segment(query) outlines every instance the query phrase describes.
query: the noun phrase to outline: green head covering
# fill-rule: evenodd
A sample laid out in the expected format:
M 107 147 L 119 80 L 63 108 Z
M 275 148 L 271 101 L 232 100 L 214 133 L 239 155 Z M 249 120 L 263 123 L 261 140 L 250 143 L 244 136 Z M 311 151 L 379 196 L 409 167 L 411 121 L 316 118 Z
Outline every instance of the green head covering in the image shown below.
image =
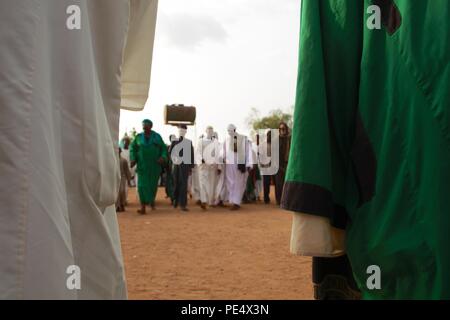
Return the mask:
M 144 125 L 148 125 L 153 126 L 153 124 L 151 120 L 147 119 L 146 119 L 144 120 L 143 120 L 142 124 Z

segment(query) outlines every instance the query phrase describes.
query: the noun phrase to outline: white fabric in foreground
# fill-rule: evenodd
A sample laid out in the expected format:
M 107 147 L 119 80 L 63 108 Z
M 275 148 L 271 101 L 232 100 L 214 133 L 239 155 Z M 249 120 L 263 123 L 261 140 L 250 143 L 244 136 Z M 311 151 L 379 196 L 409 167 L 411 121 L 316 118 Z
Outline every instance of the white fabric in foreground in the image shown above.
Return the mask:
M 345 254 L 345 231 L 331 226 L 329 219 L 324 217 L 300 213 L 294 213 L 291 236 L 291 253 L 297 255 L 319 257 L 337 257 Z
M 121 108 L 133 111 L 139 111 L 143 109 L 148 97 L 150 83 L 152 60 L 158 4 L 158 0 L 131 0 L 130 17 L 130 22 L 127 43 L 124 54 L 124 60 L 122 74 L 122 89 Z
M 124 58 L 124 53 L 130 46 L 138 52 L 148 52 L 148 44 L 143 51 L 139 44 L 153 39 L 151 33 L 154 27 L 144 31 L 140 29 L 155 24 L 156 11 L 146 15 L 129 15 L 137 8 L 156 10 L 156 0 L 16 0 L 0 2 L 0 189 L 0 299 L 126 299 L 126 288 L 118 228 L 114 205 L 120 180 L 116 144 L 118 135 L 121 94 L 121 65 L 125 60 L 125 67 L 140 64 L 143 69 L 148 68 L 151 55 L 129 55 Z M 66 27 L 68 7 L 75 4 L 80 8 L 81 30 L 70 30 Z M 66 272 L 71 265 L 79 266 L 81 273 L 81 289 L 77 290 L 66 285 L 70 275 Z M 135 105 L 143 106 L 144 102 L 142 98 Z M 145 23 L 134 19 L 151 19 Z

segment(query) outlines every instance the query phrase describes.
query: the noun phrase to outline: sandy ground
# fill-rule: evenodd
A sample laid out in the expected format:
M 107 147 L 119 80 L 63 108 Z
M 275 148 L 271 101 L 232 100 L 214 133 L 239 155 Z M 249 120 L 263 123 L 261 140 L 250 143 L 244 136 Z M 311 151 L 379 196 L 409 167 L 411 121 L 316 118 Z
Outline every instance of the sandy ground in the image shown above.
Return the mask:
M 138 206 L 134 188 L 129 195 L 129 204 L 127 211 L 118 215 L 130 299 L 222 299 L 226 300 L 239 299 L 288 299 L 312 299 L 313 295 L 311 283 L 311 259 L 306 257 L 297 257 L 289 254 L 289 245 L 291 222 L 291 215 L 273 205 L 255 204 L 244 205 L 240 211 L 232 212 L 226 208 L 202 210 L 191 202 L 189 206 L 190 210 L 187 214 L 174 209 L 170 206 L 163 189 L 159 190 L 157 200 L 157 210 L 142 216 L 137 213 Z

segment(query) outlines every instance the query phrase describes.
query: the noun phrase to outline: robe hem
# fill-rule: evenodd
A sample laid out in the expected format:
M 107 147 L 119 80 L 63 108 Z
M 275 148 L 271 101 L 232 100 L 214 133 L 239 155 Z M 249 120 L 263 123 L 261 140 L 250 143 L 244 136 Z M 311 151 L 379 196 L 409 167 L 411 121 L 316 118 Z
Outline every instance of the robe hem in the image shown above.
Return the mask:
M 345 230 L 347 225 L 348 217 L 347 210 L 343 207 L 334 203 L 332 197 L 332 193 L 328 190 L 317 185 L 291 181 L 287 181 L 284 186 L 281 204 L 281 208 L 290 211 L 319 216 L 330 219 L 331 225 L 336 228 Z

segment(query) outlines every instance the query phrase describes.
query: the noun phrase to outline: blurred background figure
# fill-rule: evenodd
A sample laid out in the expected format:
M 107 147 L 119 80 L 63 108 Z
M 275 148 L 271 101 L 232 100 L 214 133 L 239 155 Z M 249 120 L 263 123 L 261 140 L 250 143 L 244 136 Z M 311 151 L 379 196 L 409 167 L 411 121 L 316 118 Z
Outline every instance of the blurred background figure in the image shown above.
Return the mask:
M 171 157 L 171 149 L 172 143 L 176 141 L 177 140 L 176 135 L 172 134 L 169 137 L 169 145 L 167 145 L 168 155 L 167 162 L 165 166 L 166 177 L 165 180 L 165 186 L 166 198 L 169 198 L 172 205 L 173 205 L 174 198 L 174 194 L 173 173 L 173 163 Z
M 268 163 L 260 163 L 259 165 L 261 169 L 262 174 L 263 186 L 263 199 L 265 204 L 269 204 L 271 200 L 270 199 L 270 189 L 273 181 L 274 176 L 272 175 L 268 175 L 264 174 L 264 169 L 270 167 L 272 163 L 270 162 Z M 265 148 L 268 158 L 269 156 L 270 159 L 272 150 L 271 149 L 271 132 L 272 131 L 268 130 L 265 138 L 262 142 L 261 140 L 261 145 L 263 149 Z
M 243 202 L 246 203 L 255 203 L 257 199 L 256 187 L 258 176 L 257 164 L 253 162 L 257 160 L 256 144 L 251 141 L 248 141 L 249 151 L 251 155 L 252 163 L 250 163 L 251 167 L 248 170 L 248 175 L 245 192 L 244 191 Z
M 122 140 L 121 143 L 121 154 L 123 158 L 127 160 L 131 177 L 130 181 L 129 186 L 134 187 L 136 186 L 135 177 L 135 167 L 131 168 L 130 153 L 130 147 L 132 140 L 127 134 L 126 134 Z M 127 186 L 127 194 L 128 192 L 128 184 Z
M 120 173 L 121 177 L 121 178 L 118 197 L 116 203 L 116 211 L 119 212 L 123 212 L 125 211 L 125 207 L 127 204 L 127 187 L 130 183 L 131 179 L 131 175 L 128 162 L 122 155 L 122 150 L 123 149 L 119 148 Z
M 279 126 L 279 166 L 278 171 L 274 178 L 275 178 L 275 188 L 276 204 L 279 206 L 281 202 L 282 193 L 285 180 L 286 171 L 287 169 L 289 156 L 291 143 L 291 138 L 290 131 L 288 126 L 285 122 L 281 122 Z
M 231 210 L 239 210 L 244 194 L 246 187 L 248 175 L 248 171 L 252 168 L 251 150 L 249 142 L 246 136 L 238 134 L 234 125 L 230 124 L 228 127 L 228 136 L 224 145 L 225 163 L 225 179 L 228 192 L 228 202 L 232 205 Z
M 167 148 L 159 134 L 152 130 L 153 122 L 147 119 L 142 122 L 143 128 L 143 132 L 138 134 L 131 144 L 130 151 L 131 166 L 133 167 L 137 164 L 138 186 L 138 191 L 141 204 L 141 209 L 137 211 L 141 214 L 146 214 L 146 206 L 150 205 L 153 211 L 155 208 L 155 198 L 157 193 L 158 183 L 161 173 L 162 167 L 167 160 Z
M 217 176 L 214 197 L 214 206 L 221 207 L 225 207 L 224 203 L 227 199 L 227 193 L 225 177 L 224 153 L 224 144 L 219 141 L 219 136 L 217 132 L 214 132 L 214 139 L 217 146 L 218 153 L 217 154 Z
M 187 125 L 179 125 L 179 138 L 171 144 L 170 152 L 170 156 L 173 163 L 173 183 L 174 187 L 173 194 L 173 204 L 174 208 L 180 207 L 181 211 L 188 211 L 187 206 L 188 182 L 189 175 L 192 175 L 192 170 L 194 166 L 194 151 L 192 141 L 186 138 L 187 129 Z
M 218 176 L 218 158 L 216 154 L 219 151 L 217 141 L 214 137 L 214 130 L 212 126 L 208 126 L 206 129 L 206 134 L 201 136 L 198 142 L 196 155 L 197 171 L 199 178 L 201 208 L 205 210 L 207 205 L 211 206 L 215 205 L 214 200 Z
M 263 179 L 260 168 L 260 158 L 259 149 L 261 141 L 260 139 L 260 135 L 256 134 L 254 138 L 253 148 L 252 149 L 254 162 L 254 168 L 256 172 L 255 189 L 255 193 L 256 201 L 261 201 L 261 194 L 263 191 Z

